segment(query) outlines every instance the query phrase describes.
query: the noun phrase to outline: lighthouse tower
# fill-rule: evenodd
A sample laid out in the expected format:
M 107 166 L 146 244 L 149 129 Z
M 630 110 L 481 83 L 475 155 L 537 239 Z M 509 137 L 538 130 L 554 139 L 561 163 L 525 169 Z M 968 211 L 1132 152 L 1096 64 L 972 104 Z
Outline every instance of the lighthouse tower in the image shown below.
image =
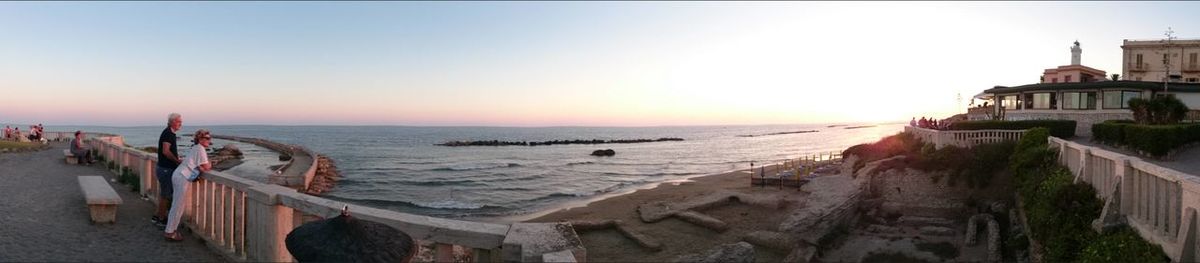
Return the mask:
M 1071 64 L 1069 65 L 1081 65 L 1081 51 L 1080 44 L 1078 41 L 1074 41 L 1074 46 L 1071 47 Z
M 1045 69 L 1041 78 L 1041 83 L 1064 83 L 1087 82 L 1104 81 L 1106 74 L 1104 71 L 1081 65 L 1081 54 L 1082 52 L 1079 41 L 1075 41 L 1070 49 L 1072 54 L 1071 59 L 1071 64 L 1055 68 Z

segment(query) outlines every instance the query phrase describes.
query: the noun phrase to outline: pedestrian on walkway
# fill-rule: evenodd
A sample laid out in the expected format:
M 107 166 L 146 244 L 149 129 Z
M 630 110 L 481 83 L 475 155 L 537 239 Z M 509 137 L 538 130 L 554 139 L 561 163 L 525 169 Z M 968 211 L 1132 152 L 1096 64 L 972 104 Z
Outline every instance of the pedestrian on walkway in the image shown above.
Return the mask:
M 92 155 L 90 148 L 83 143 L 83 138 L 84 134 L 78 130 L 74 133 L 75 137 L 71 142 L 70 148 L 70 152 L 77 158 L 79 164 L 89 164 L 96 163 Z
M 178 166 L 181 160 L 180 160 L 177 149 L 177 137 L 176 133 L 182 128 L 182 118 L 180 114 L 176 113 L 169 113 L 168 118 L 167 126 L 161 133 L 157 145 L 157 162 L 155 170 L 155 177 L 159 185 L 159 201 L 155 213 L 151 218 L 154 223 L 161 226 L 165 226 L 167 222 L 166 214 L 172 203 L 172 193 L 173 189 L 171 175 Z
M 205 129 L 200 129 L 195 132 L 193 136 L 193 145 L 185 159 L 180 164 L 172 173 L 173 196 L 164 236 L 169 241 L 183 241 L 182 235 L 177 230 L 181 222 L 184 210 L 183 200 L 190 188 L 190 182 L 195 181 L 204 172 L 210 171 L 212 167 L 207 155 L 207 150 L 211 145 L 212 138 L 210 132 Z

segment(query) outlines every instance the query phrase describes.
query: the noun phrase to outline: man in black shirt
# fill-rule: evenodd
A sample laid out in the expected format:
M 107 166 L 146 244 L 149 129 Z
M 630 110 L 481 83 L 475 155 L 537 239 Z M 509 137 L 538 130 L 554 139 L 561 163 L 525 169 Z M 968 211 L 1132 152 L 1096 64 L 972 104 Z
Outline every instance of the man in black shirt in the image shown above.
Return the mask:
M 152 220 L 157 224 L 165 226 L 166 222 L 166 213 L 170 207 L 173 189 L 171 177 L 174 171 L 181 161 L 177 148 L 177 137 L 176 132 L 180 130 L 182 125 L 182 118 L 180 114 L 171 112 L 168 116 L 168 125 L 162 132 L 158 141 L 158 145 L 157 153 L 158 159 L 155 171 L 156 178 L 159 183 L 159 202 L 154 216 L 152 216 Z

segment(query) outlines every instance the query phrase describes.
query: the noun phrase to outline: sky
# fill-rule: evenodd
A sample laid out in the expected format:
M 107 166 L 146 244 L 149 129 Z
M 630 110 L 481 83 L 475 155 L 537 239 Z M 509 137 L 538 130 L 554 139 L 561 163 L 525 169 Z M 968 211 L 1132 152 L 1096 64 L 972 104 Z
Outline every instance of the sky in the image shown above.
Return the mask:
M 971 97 L 988 88 L 1036 83 L 1043 69 L 1069 64 L 1072 41 L 1081 42 L 1083 65 L 1119 74 L 1122 39 L 1160 39 L 1169 26 L 1180 39 L 1200 38 L 1200 20 L 1190 13 L 1200 9 L 1199 2 L 539 2 L 0 2 L 0 123 L 127 126 L 164 125 L 167 113 L 180 112 L 188 125 L 257 124 L 280 125 L 539 126 L 627 126 L 734 125 L 905 121 L 914 116 L 946 117 L 964 112 Z

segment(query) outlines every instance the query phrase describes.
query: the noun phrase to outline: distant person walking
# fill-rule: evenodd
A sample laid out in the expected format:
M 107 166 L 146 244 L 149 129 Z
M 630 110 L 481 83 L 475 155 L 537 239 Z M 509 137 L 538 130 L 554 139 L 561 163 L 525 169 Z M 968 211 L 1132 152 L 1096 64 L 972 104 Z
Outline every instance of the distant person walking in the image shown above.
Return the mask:
M 167 225 L 167 219 L 166 214 L 172 203 L 172 192 L 174 188 L 172 185 L 171 175 L 181 162 L 177 149 L 177 132 L 182 128 L 182 118 L 180 114 L 176 113 L 169 113 L 168 118 L 167 126 L 161 133 L 157 145 L 157 164 L 155 170 L 155 177 L 159 184 L 159 195 L 160 199 L 155 213 L 151 218 L 154 223 L 163 226 Z
M 181 234 L 177 232 L 179 226 L 185 209 L 183 203 L 186 195 L 189 190 L 189 182 L 195 181 L 204 172 L 210 171 L 212 167 L 208 159 L 207 152 L 207 148 L 211 146 L 212 137 L 209 131 L 205 129 L 201 129 L 194 132 L 193 142 L 194 144 L 189 151 L 187 156 L 173 172 L 171 177 L 173 188 L 173 196 L 164 236 L 169 241 L 182 241 L 183 239 Z
M 78 159 L 80 164 L 91 164 L 95 162 L 90 150 L 83 142 L 83 135 L 82 131 L 75 131 L 75 138 L 71 142 L 70 152 Z

